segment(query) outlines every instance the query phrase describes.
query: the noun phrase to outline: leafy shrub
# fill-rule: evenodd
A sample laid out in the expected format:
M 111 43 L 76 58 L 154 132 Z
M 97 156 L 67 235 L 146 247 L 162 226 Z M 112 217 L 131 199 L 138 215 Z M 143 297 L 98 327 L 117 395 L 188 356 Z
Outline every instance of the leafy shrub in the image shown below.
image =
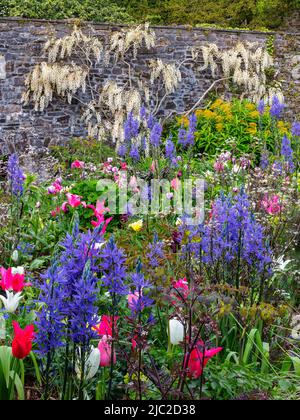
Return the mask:
M 118 5 L 114 2 L 109 0 L 41 0 L 0 0 L 0 16 L 18 16 L 28 18 L 59 19 L 78 18 L 85 20 L 104 22 L 124 22 L 128 23 L 132 21 L 132 19 L 123 7 Z
M 201 1 L 195 0 L 127 0 L 127 8 L 130 13 L 139 20 L 147 17 L 151 22 L 156 23 L 200 25 L 204 23 L 209 24 L 215 24 L 227 27 L 248 27 L 253 28 L 262 27 L 273 28 L 280 25 L 284 16 L 294 8 L 300 7 L 299 0 L 237 0 L 230 2 L 226 0 L 203 0 Z M 119 4 L 124 4 L 124 0 L 117 0 Z
M 217 99 L 213 104 L 206 109 L 200 109 L 195 112 L 197 119 L 197 128 L 195 136 L 195 150 L 200 153 L 205 153 L 212 156 L 221 151 L 226 150 L 234 150 L 239 154 L 246 154 L 259 153 L 262 145 L 265 142 L 270 150 L 272 150 L 274 141 L 273 126 L 269 113 L 266 113 L 261 117 L 255 105 L 247 101 L 234 100 L 231 102 L 226 102 L 221 99 Z M 173 134 L 178 137 L 178 128 L 182 126 L 186 127 L 189 122 L 188 117 L 179 117 Z M 288 132 L 289 124 L 282 121 L 277 121 L 277 127 L 282 135 Z

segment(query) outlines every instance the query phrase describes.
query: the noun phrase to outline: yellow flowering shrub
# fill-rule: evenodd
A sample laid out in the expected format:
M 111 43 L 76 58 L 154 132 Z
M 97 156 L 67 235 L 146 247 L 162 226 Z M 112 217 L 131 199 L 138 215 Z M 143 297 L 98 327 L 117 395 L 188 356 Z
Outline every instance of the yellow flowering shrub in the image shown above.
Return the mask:
M 254 135 L 257 134 L 257 124 L 252 122 L 250 122 L 248 127 L 246 131 L 248 131 L 246 132 Z
M 288 133 L 290 129 L 290 124 L 286 122 L 280 120 L 279 122 L 278 120 L 277 127 L 280 133 L 281 134 L 283 135 Z
M 273 133 L 274 128 L 268 111 L 261 116 L 257 109 L 257 105 L 245 100 L 241 101 L 236 99 L 230 102 L 219 98 L 212 103 L 205 109 L 198 109 L 194 112 L 197 118 L 197 129 L 195 135 L 195 145 L 198 152 L 203 153 L 215 154 L 220 150 L 229 150 L 231 146 L 229 142 L 233 142 L 236 146 L 236 151 L 241 153 L 251 153 L 255 152 L 255 147 L 259 149 L 259 143 L 264 142 L 271 148 L 275 140 Z M 177 119 L 176 131 L 181 126 L 187 128 L 189 123 L 188 117 L 184 116 Z M 278 128 L 282 134 L 286 133 L 288 129 L 288 124 L 279 121 Z M 176 138 L 176 132 L 173 137 Z

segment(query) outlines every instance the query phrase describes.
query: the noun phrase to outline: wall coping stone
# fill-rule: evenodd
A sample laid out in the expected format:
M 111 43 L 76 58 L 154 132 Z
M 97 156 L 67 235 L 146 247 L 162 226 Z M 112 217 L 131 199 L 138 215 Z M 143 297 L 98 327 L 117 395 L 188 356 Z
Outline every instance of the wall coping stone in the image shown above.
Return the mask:
M 300 33 L 281 31 L 265 31 L 259 30 L 237 29 L 233 29 L 219 28 L 204 26 L 203 27 L 199 26 L 196 27 L 187 25 L 150 25 L 152 29 L 177 30 L 184 30 L 189 32 L 194 31 L 213 31 L 218 32 L 241 33 L 247 33 L 269 35 L 274 35 L 282 33 L 289 35 L 300 35 Z M 113 29 L 113 28 L 128 27 L 133 26 L 128 24 L 107 23 L 103 22 L 85 21 L 79 19 L 73 18 L 69 19 L 53 20 L 32 18 L 10 17 L 0 17 L 0 23 L 3 22 L 38 23 L 61 24 L 73 24 L 75 20 L 80 21 L 84 25 L 91 25 L 101 27 L 107 27 Z

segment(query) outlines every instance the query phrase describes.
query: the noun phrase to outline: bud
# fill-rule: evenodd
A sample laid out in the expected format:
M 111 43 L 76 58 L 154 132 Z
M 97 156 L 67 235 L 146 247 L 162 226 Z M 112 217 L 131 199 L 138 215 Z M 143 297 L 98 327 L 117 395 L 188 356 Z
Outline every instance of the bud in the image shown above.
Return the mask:
M 12 261 L 17 262 L 19 258 L 18 251 L 16 250 L 14 250 L 11 257 Z

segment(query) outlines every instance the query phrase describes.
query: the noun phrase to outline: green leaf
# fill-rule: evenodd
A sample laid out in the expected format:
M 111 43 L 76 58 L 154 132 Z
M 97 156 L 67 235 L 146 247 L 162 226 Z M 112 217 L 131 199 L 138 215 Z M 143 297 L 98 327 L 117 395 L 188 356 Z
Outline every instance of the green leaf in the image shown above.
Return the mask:
M 11 347 L 4 346 L 0 346 L 0 368 L 4 377 L 6 384 L 7 389 L 9 386 L 10 369 L 12 357 L 12 352 Z
M 242 360 L 244 365 L 246 365 L 248 364 L 250 360 L 250 356 L 254 345 L 255 339 L 255 337 L 258 331 L 257 329 L 252 329 L 248 335 L 247 333 L 248 338 L 243 356 Z
M 35 259 L 30 265 L 30 270 L 36 270 L 42 268 L 45 264 L 47 262 L 46 259 L 41 259 L 42 258 L 38 259 Z
M 261 373 L 267 373 L 269 369 L 270 350 L 270 346 L 269 343 L 263 342 L 262 354 L 262 358 Z
M 36 377 L 38 382 L 40 386 L 42 385 L 42 381 L 39 367 L 35 356 L 33 352 L 30 352 L 30 356 L 32 360 L 35 370 Z
M 291 357 L 291 358 L 295 372 L 297 376 L 300 376 L 300 358 L 295 356 L 296 357 Z
M 16 389 L 19 401 L 20 400 L 24 400 L 25 398 L 24 388 L 21 380 L 18 374 L 12 371 L 10 373 L 10 378 L 14 381 L 14 385 Z

